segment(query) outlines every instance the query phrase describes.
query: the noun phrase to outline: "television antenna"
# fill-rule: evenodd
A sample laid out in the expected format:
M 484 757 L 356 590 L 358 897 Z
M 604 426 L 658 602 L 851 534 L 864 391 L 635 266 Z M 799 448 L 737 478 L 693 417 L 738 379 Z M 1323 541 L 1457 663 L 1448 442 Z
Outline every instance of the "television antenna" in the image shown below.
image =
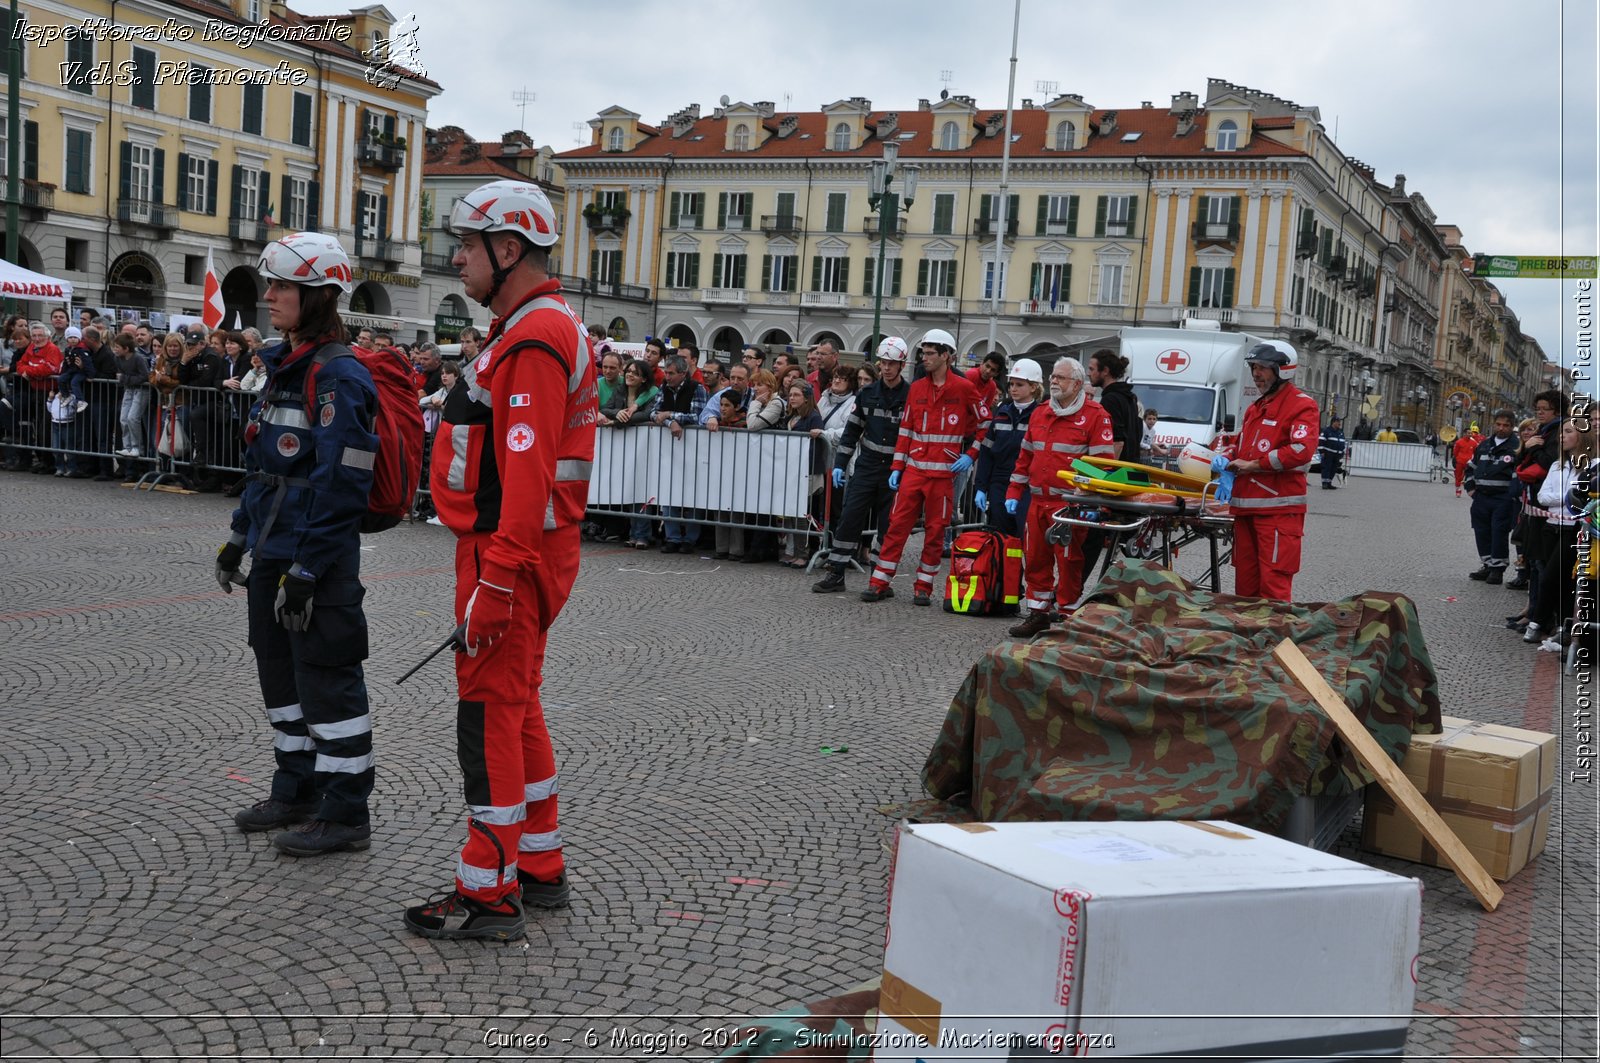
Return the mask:
M 574 134 L 575 143 L 582 144 L 584 141 L 584 133 L 587 128 L 587 123 L 575 121 L 571 123 L 571 127 Z
M 1058 94 L 1059 82 L 1052 80 L 1035 80 L 1035 91 L 1042 96 L 1050 97 Z
M 524 88 L 512 92 L 511 97 L 514 103 L 519 103 L 520 109 L 519 127 L 526 132 L 526 108 L 529 103 L 536 101 L 537 94 Z

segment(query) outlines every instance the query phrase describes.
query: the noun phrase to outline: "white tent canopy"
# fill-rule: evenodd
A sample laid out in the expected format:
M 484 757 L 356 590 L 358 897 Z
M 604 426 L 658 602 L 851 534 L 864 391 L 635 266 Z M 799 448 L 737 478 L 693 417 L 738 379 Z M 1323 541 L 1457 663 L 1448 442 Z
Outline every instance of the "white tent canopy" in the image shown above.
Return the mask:
M 73 290 L 71 282 L 36 273 L 9 262 L 0 260 L 0 297 L 70 303 Z

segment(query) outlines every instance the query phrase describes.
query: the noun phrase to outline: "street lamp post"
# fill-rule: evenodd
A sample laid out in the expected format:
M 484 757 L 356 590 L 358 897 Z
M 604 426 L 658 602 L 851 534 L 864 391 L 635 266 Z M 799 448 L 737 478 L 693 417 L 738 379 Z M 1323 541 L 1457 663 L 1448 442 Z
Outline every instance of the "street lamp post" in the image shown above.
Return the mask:
M 888 141 L 883 146 L 883 159 L 872 161 L 869 186 L 869 206 L 878 213 L 879 221 L 878 228 L 879 244 L 874 282 L 874 312 L 872 337 L 867 354 L 870 359 L 881 340 L 881 312 L 887 242 L 893 232 L 901 208 L 901 196 L 891 189 L 897 174 L 901 176 L 904 193 L 904 209 L 909 210 L 913 203 L 918 181 L 918 168 L 910 165 L 897 166 L 899 146 L 895 141 Z

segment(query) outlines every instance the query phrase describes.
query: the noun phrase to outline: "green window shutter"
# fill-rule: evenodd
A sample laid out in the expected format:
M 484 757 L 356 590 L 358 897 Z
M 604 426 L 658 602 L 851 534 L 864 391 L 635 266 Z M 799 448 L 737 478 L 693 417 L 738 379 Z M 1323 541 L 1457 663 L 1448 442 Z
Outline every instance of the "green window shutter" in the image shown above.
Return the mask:
M 316 232 L 319 228 L 320 202 L 320 181 L 313 180 L 308 182 L 306 216 L 306 230 Z
M 762 258 L 762 269 L 760 287 L 760 291 L 771 291 L 772 262 L 773 256 L 770 254 L 764 254 Z
M 1006 207 L 1007 215 L 1007 233 L 1014 235 L 1019 231 L 1020 194 L 1009 194 Z
M 678 226 L 680 217 L 681 193 L 677 192 L 673 192 L 670 196 L 669 227 L 674 228 Z
M 279 212 L 274 219 L 282 226 L 289 227 L 290 223 L 289 215 L 291 208 L 293 185 L 293 177 L 285 173 L 280 182 Z
M 1041 264 L 1036 262 L 1030 267 L 1029 296 L 1032 300 L 1042 298 L 1041 286 L 1043 269 Z
M 164 203 L 165 165 L 165 150 L 157 147 L 153 152 L 153 166 L 151 195 L 153 203 L 160 204 Z
M 798 255 L 786 255 L 785 291 L 792 293 L 797 290 L 798 278 Z
M 918 269 L 917 292 L 918 296 L 925 296 L 928 294 L 929 272 L 929 262 L 926 258 L 919 261 Z
M 1097 197 L 1096 215 L 1094 235 L 1098 237 L 1104 237 L 1105 233 L 1108 204 L 1108 196 L 1101 196 Z
M 831 232 L 843 232 L 846 201 L 846 196 L 829 194 L 827 202 L 826 229 Z
M 231 182 L 229 206 L 229 218 L 236 218 L 240 216 L 239 212 L 243 183 L 243 169 L 241 165 L 234 164 L 231 171 Z
M 689 257 L 689 287 L 693 288 L 699 286 L 700 267 L 700 252 L 692 252 Z
M 607 279 L 611 284 L 616 285 L 621 283 L 622 269 L 622 258 L 621 254 L 612 255 L 611 262 L 611 268 Z
M 1241 210 L 1241 197 L 1236 196 L 1231 197 L 1229 209 L 1229 224 L 1235 226 L 1239 225 Z
M 180 210 L 195 211 L 199 209 L 197 205 L 191 203 L 188 196 L 187 178 L 189 166 L 189 155 L 180 152 L 177 157 L 177 181 L 175 203 Z
M 725 192 L 719 193 L 717 223 L 717 227 L 720 231 L 726 224 L 728 201 L 728 194 Z
M 954 297 L 956 293 L 956 264 L 952 262 L 949 269 L 946 274 L 945 291 L 942 293 L 947 297 Z
M 695 210 L 693 215 L 695 222 L 695 226 L 698 230 L 704 228 L 704 210 L 705 204 L 704 193 L 695 195 L 694 200 Z
M 665 276 L 664 287 L 674 287 L 675 275 L 676 253 L 670 251 L 666 254 L 665 267 Z
M 124 200 L 131 199 L 131 142 L 124 141 L 120 143 L 119 197 Z
M 1076 195 L 1069 196 L 1067 226 L 1069 236 L 1077 236 L 1079 197 Z
M 211 216 L 217 216 L 217 198 L 219 163 L 214 159 L 207 162 L 206 213 Z
M 813 256 L 812 265 L 811 291 L 821 291 L 822 265 L 822 261 L 821 256 Z
M 24 122 L 23 174 L 26 179 L 33 180 L 38 180 L 38 125 L 36 121 L 28 120 Z
M 1204 226 L 1209 220 L 1209 204 L 1210 196 L 1202 195 L 1197 198 L 1197 206 L 1195 216 L 1199 225 Z M 1204 227 L 1199 230 L 1205 232 Z
M 1136 195 L 1128 196 L 1129 204 L 1127 218 L 1128 234 L 1131 236 L 1135 234 L 1137 230 L 1137 214 L 1139 197 Z
M 711 277 L 712 287 L 729 287 L 723 274 L 725 260 L 723 253 L 717 252 L 713 254 Z
M 742 290 L 746 288 L 746 274 L 747 256 L 743 254 L 733 256 L 734 274 L 732 287 Z
M 934 223 L 933 232 L 940 234 L 952 234 L 955 199 L 954 195 L 940 195 L 935 197 Z
M 271 214 L 277 220 L 274 213 L 275 205 L 271 202 L 270 185 L 270 173 L 264 170 L 259 173 L 257 211 L 259 220 L 264 220 Z
M 1323 229 L 1321 235 L 1321 244 L 1319 258 L 1320 264 L 1325 267 L 1327 266 L 1332 257 L 1332 249 L 1333 233 L 1331 229 Z
M 390 196 L 381 193 L 378 197 L 377 226 L 378 225 L 377 239 L 385 240 L 389 237 L 388 222 L 390 210 Z
M 1229 267 L 1224 270 L 1224 276 L 1222 298 L 1222 307 L 1229 308 L 1234 307 L 1235 283 L 1236 269 Z
M 1060 288 L 1058 300 L 1063 303 L 1070 303 L 1071 299 L 1070 295 L 1072 268 L 1071 264 L 1063 265 L 1061 276 Z
M 743 230 L 749 231 L 752 227 L 754 209 L 753 200 L 753 196 L 746 203 L 745 212 L 743 219 Z
M 840 292 L 848 292 L 848 275 L 850 263 L 849 258 L 845 258 L 840 261 L 838 274 L 837 289 Z
M 596 249 L 592 249 L 590 254 L 589 277 L 594 280 L 599 281 L 600 263 L 600 252 Z
M 1200 296 L 1201 268 L 1197 267 L 1190 267 L 1186 306 L 1195 307 L 1199 306 Z
M 979 220 L 986 222 L 991 216 L 991 204 L 992 196 L 988 193 L 980 195 Z
M 866 296 L 873 296 L 873 289 L 876 261 L 869 256 L 865 261 L 863 273 L 863 287 L 862 294 Z
M 1049 195 L 1040 194 L 1037 198 L 1036 235 L 1046 235 L 1046 228 L 1048 219 Z
M 891 290 L 889 294 L 893 297 L 898 297 L 901 293 L 902 270 L 903 260 L 896 258 L 893 262 L 891 277 Z

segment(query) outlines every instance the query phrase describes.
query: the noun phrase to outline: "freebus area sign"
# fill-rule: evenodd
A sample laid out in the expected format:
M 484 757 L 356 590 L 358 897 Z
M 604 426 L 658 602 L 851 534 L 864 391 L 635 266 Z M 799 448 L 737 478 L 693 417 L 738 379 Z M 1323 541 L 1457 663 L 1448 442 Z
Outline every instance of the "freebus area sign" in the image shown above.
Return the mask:
M 1595 256 L 1504 256 L 1479 254 L 1471 260 L 1472 275 L 1485 278 L 1564 279 L 1596 278 L 1597 274 L 1597 261 Z

